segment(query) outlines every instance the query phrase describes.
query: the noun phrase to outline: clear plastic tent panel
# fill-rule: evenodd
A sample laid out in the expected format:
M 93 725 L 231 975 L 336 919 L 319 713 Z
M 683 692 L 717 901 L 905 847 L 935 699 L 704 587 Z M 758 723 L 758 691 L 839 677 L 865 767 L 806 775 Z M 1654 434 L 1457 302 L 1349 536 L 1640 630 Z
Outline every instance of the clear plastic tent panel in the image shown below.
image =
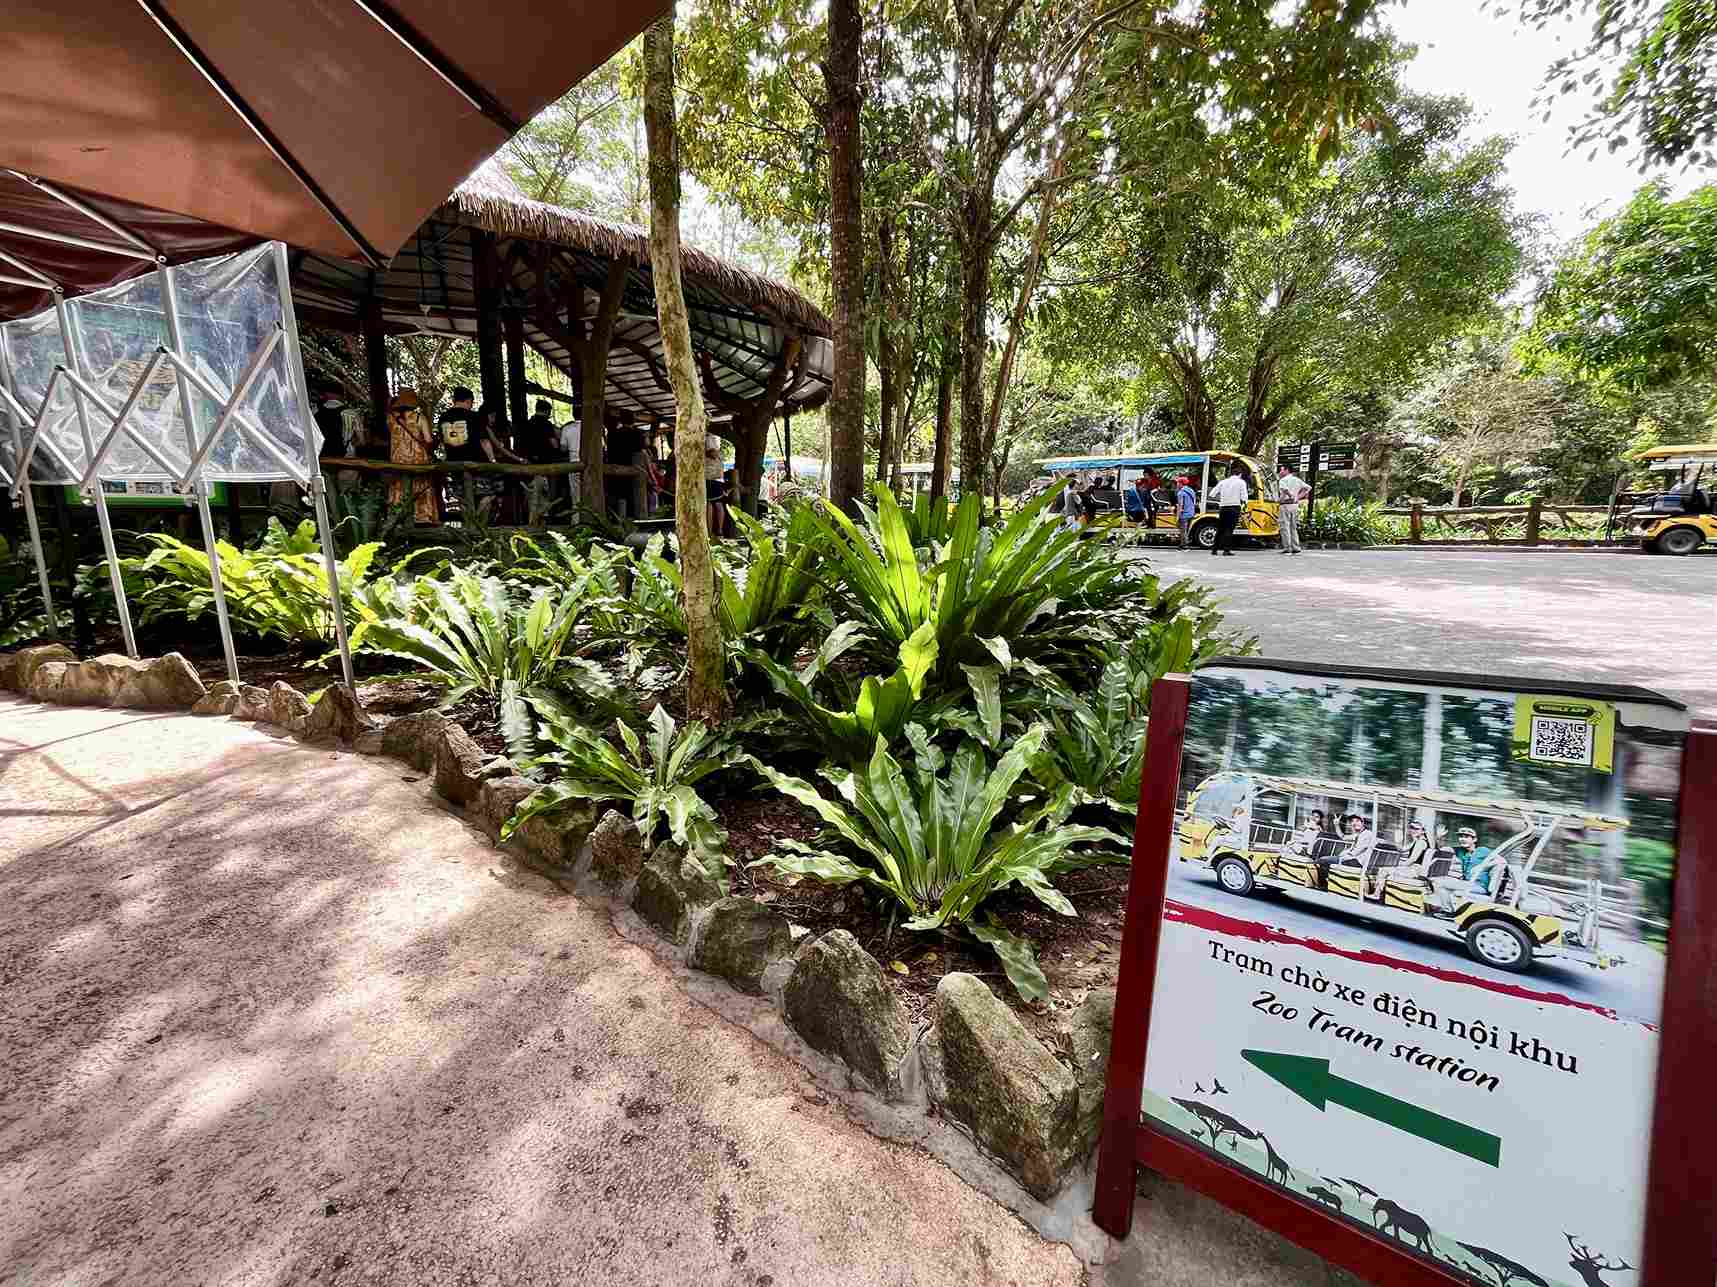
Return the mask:
M 239 254 L 185 265 L 175 269 L 182 347 L 188 360 L 226 400 L 240 384 L 253 356 L 284 323 L 282 288 L 272 247 L 265 245 Z M 71 301 L 66 308 L 81 349 L 86 378 L 114 411 L 121 409 L 155 354 L 169 339 L 160 276 L 152 274 Z M 200 476 L 211 481 L 272 481 L 292 475 L 235 422 L 269 438 L 290 461 L 313 460 L 315 444 L 306 444 L 307 415 L 296 390 L 288 345 L 278 344 L 200 469 Z M 0 326 L 11 372 L 11 388 L 28 410 L 37 408 L 55 366 L 66 361 L 57 316 L 53 310 Z M 176 468 L 187 468 L 194 451 L 172 364 L 160 362 L 125 423 Z M 36 482 L 78 482 L 89 459 L 69 386 L 62 378 L 30 472 Z M 102 478 L 169 483 L 176 481 L 125 432 L 114 437 L 99 471 Z M 221 404 L 193 387 L 200 433 L 206 435 L 219 419 Z M 97 447 L 111 428 L 109 418 L 91 406 L 88 429 Z M 0 432 L 7 472 L 15 474 L 13 434 Z M 28 436 L 28 424 L 18 426 L 20 442 Z
M 33 415 L 41 405 L 44 391 L 54 382 L 54 394 L 43 427 L 43 440 L 31 457 L 30 476 L 40 483 L 77 482 L 88 458 L 78 422 L 71 389 L 65 380 L 51 381 L 55 368 L 65 362 L 66 355 L 57 315 L 51 310 L 0 327 L 0 344 L 5 345 L 4 364 L 0 371 L 17 400 Z M 3 436 L 6 474 L 17 478 L 17 453 L 29 437 L 31 423 L 18 423 L 16 415 L 9 415 Z

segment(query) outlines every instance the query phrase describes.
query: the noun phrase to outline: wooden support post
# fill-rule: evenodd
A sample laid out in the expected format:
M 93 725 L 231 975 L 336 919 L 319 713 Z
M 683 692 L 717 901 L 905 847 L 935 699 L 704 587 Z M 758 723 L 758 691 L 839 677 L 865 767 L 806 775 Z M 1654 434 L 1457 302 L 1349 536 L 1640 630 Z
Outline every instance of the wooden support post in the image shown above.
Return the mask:
M 1542 497 L 1534 495 L 1529 502 L 1526 520 L 1526 529 L 1524 543 L 1528 546 L 1537 546 L 1540 542 Z
M 387 413 L 390 396 L 385 338 L 380 300 L 372 293 L 365 299 L 361 313 L 371 411 L 369 430 L 372 442 L 385 442 L 388 434 Z
M 494 235 L 473 227 L 470 231 L 477 310 L 477 335 L 482 403 L 493 409 L 505 406 L 500 326 L 501 282 Z
M 521 310 L 510 308 L 503 312 L 505 332 L 509 416 L 515 438 L 529 415 L 527 404 L 524 345 L 523 316 Z
M 1410 518 L 1410 543 L 1419 544 L 1423 542 L 1423 518 L 1422 505 L 1415 504 L 1411 507 Z

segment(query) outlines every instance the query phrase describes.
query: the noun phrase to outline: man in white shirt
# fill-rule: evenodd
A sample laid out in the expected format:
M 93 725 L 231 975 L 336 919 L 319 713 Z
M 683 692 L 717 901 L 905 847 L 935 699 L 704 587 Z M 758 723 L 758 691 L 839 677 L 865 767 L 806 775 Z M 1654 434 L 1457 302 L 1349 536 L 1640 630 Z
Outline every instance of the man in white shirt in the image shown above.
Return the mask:
M 1244 507 L 1250 499 L 1250 491 L 1241 465 L 1237 462 L 1231 465 L 1228 476 L 1215 485 L 1211 492 L 1218 505 L 1218 532 L 1211 554 L 1233 556 L 1233 537 Z
M 1289 466 L 1284 464 L 1279 467 L 1278 495 L 1279 505 L 1280 546 L 1283 554 L 1297 554 L 1302 552 L 1299 530 L 1300 504 L 1309 493 L 1309 487 L 1293 473 Z

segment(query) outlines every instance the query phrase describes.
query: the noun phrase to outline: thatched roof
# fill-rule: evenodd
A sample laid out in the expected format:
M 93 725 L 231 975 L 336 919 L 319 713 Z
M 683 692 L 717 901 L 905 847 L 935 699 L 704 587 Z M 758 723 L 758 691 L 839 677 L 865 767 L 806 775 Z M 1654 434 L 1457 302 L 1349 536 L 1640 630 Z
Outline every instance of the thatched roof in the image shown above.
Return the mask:
M 485 233 L 493 237 L 502 304 L 519 322 L 525 341 L 577 383 L 577 350 L 614 263 L 626 266 L 621 308 L 605 370 L 608 409 L 621 415 L 668 420 L 676 415 L 659 333 L 646 232 L 528 199 L 492 159 L 456 189 L 383 270 L 372 274 L 343 261 L 305 254 L 295 261 L 292 290 L 308 322 L 354 329 L 366 299 L 378 302 L 387 329 L 473 337 L 477 334 L 476 245 Z M 775 408 L 779 412 L 808 409 L 827 401 L 832 370 L 831 322 L 810 300 L 791 287 L 689 247 L 685 249 L 683 283 L 693 342 L 714 414 L 721 415 L 724 403 L 752 401 L 763 395 L 791 336 L 800 337 L 800 354 Z
M 608 260 L 621 259 L 648 271 L 651 263 L 647 230 L 633 225 L 609 222 L 570 208 L 529 199 L 493 157 L 453 191 L 440 213 L 502 236 L 549 243 L 594 254 Z M 790 285 L 727 262 L 687 244 L 682 249 L 682 273 L 687 284 L 711 286 L 729 298 L 775 316 L 810 335 L 832 336 L 832 322 L 815 304 Z

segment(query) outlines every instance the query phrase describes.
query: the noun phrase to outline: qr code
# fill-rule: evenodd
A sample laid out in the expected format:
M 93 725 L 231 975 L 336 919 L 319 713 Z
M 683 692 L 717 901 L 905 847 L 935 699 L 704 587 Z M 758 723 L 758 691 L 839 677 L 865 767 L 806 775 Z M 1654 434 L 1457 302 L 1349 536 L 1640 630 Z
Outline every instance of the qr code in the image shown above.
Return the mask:
M 1586 720 L 1540 716 L 1532 716 L 1529 760 L 1589 766 L 1593 763 L 1593 740 L 1594 726 Z

